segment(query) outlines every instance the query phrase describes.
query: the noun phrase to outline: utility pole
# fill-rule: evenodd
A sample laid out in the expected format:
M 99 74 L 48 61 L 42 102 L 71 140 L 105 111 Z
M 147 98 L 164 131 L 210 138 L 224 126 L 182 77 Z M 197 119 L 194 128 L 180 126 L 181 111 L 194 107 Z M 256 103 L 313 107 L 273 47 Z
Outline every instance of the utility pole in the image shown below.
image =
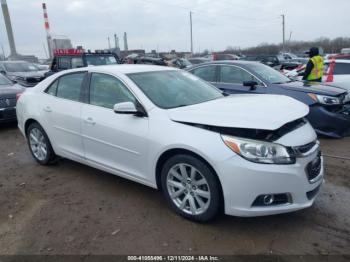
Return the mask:
M 108 47 L 110 51 L 111 48 L 110 37 L 108 36 L 107 40 L 108 38 Z
M 193 41 L 192 26 L 192 13 L 190 10 L 190 32 L 191 46 L 191 55 L 193 55 Z
M 283 49 L 282 49 L 284 52 L 285 48 L 285 16 L 284 14 L 280 15 L 282 16 L 282 25 L 283 39 Z

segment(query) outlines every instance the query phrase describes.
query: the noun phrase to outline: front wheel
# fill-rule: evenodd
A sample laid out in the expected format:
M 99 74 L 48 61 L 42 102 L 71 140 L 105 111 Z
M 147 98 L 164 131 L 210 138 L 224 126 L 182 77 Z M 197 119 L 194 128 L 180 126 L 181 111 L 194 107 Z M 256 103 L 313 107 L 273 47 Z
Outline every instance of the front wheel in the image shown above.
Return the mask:
M 161 175 L 162 189 L 166 199 L 175 211 L 181 215 L 191 220 L 198 221 L 207 221 L 213 219 L 218 213 L 220 208 L 221 202 L 220 186 L 216 175 L 206 163 L 200 159 L 190 155 L 176 155 L 169 159 L 163 166 Z
M 43 165 L 47 165 L 53 162 L 56 158 L 56 156 L 52 148 L 51 144 L 47 135 L 43 129 L 37 122 L 30 124 L 26 132 L 27 136 L 28 145 L 31 152 L 31 153 L 37 162 Z

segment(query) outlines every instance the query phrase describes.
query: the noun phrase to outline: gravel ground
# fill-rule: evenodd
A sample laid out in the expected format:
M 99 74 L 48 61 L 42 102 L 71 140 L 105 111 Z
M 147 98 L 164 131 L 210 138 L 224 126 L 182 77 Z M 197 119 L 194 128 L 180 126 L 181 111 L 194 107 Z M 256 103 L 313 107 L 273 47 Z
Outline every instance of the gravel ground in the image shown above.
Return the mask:
M 174 214 L 168 207 L 158 191 L 68 160 L 61 160 L 58 164 L 47 167 L 38 165 L 31 156 L 24 139 L 15 125 L 0 125 L 0 255 L 19 254 L 299 254 L 350 254 L 350 179 L 350 161 L 326 157 L 326 182 L 314 206 L 308 209 L 288 214 L 255 218 L 242 218 L 223 216 L 208 224 L 201 224 L 190 222 Z M 321 139 L 321 146 L 324 154 L 350 157 L 350 138 L 338 140 Z

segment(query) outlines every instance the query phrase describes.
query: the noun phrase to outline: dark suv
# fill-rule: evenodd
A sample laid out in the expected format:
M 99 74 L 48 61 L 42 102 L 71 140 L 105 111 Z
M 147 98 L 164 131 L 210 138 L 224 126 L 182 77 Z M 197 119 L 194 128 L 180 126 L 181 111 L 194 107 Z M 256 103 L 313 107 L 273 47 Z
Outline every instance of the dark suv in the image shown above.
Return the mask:
M 90 66 L 108 65 L 115 64 L 119 64 L 119 57 L 114 53 L 104 51 L 86 52 L 82 50 L 76 49 L 57 49 L 55 51 L 53 60 L 50 67 L 50 71 L 45 74 L 46 77 L 60 71 L 75 68 Z
M 257 61 L 274 68 L 279 67 L 278 69 L 281 69 L 292 70 L 301 64 L 301 63 L 296 61 L 292 61 L 288 59 L 285 59 L 284 56 L 279 54 L 280 55 L 264 55 L 248 56 L 240 58 L 240 60 L 249 61 Z
M 306 83 L 299 81 L 293 81 L 275 70 L 261 63 L 256 62 L 238 61 L 222 61 L 220 62 L 213 62 L 200 64 L 187 69 L 191 73 L 211 83 L 218 88 L 228 94 L 274 94 L 290 96 L 309 106 L 310 112 L 307 117 L 311 124 L 319 134 L 331 137 L 338 138 L 350 135 L 350 102 L 347 97 L 347 91 L 340 88 L 324 85 L 320 83 Z M 260 99 L 264 99 L 263 95 Z

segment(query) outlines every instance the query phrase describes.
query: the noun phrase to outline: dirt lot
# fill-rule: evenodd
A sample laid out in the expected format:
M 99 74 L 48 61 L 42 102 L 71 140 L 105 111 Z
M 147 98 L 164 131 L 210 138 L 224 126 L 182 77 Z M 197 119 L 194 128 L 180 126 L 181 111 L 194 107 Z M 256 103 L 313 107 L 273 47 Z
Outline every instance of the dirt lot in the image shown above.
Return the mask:
M 160 192 L 149 188 L 71 161 L 63 160 L 56 165 L 48 167 L 39 166 L 31 157 L 24 139 L 15 125 L 7 126 L 1 125 L 0 130 L 0 254 L 204 254 L 350 254 L 350 161 L 326 157 L 326 183 L 313 207 L 299 212 L 275 216 L 255 218 L 239 218 L 224 216 L 209 224 L 198 224 L 190 222 L 174 214 L 167 206 Z M 350 138 L 339 140 L 321 140 L 324 154 L 350 157 Z

